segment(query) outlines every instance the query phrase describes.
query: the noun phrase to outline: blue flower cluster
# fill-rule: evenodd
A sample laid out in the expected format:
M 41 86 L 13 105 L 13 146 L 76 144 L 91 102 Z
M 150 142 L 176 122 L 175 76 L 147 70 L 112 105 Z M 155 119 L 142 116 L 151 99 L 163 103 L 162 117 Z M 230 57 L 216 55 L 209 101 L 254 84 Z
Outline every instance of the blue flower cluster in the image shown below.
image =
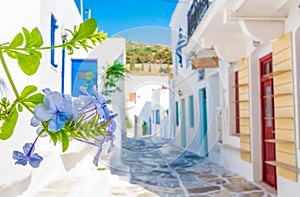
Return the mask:
M 93 163 L 97 166 L 103 143 L 108 142 L 110 143 L 109 152 L 111 151 L 114 145 L 114 140 L 115 136 L 114 133 L 116 129 L 116 123 L 113 119 L 118 115 L 112 113 L 112 111 L 108 109 L 104 96 L 100 93 L 96 91 L 96 88 L 93 89 L 93 95 L 90 95 L 84 87 L 81 87 L 82 95 L 77 98 L 73 98 L 69 95 L 64 94 L 48 89 L 43 90 L 46 95 L 45 96 L 43 102 L 37 105 L 34 110 L 34 116 L 31 121 L 31 126 L 37 127 L 38 136 L 33 143 L 26 143 L 23 147 L 24 153 L 17 151 L 13 151 L 13 159 L 17 160 L 15 164 L 26 165 L 29 163 L 32 167 L 37 168 L 40 164 L 40 162 L 44 159 L 36 153 L 33 154 L 35 144 L 38 138 L 43 135 L 47 131 L 56 133 L 62 130 L 66 125 L 68 121 L 75 121 L 84 115 L 84 122 L 97 115 L 101 116 L 100 117 L 99 125 L 107 123 L 106 130 L 107 135 L 103 136 L 101 135 L 97 136 L 98 139 L 91 142 L 78 138 L 73 138 L 73 139 L 90 144 L 94 145 L 98 147 L 98 151 L 94 159 Z M 46 130 L 42 127 L 43 123 L 47 123 L 47 128 Z

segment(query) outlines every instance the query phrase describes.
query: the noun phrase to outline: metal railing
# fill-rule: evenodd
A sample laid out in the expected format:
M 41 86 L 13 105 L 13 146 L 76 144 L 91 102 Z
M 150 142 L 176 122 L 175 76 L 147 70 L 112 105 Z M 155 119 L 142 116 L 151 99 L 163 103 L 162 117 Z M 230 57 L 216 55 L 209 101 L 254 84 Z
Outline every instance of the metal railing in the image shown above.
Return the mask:
M 201 21 L 206 12 L 211 4 L 212 3 L 208 0 L 194 0 L 193 3 L 190 8 L 188 14 L 188 38 L 190 38 L 196 29 L 198 25 Z

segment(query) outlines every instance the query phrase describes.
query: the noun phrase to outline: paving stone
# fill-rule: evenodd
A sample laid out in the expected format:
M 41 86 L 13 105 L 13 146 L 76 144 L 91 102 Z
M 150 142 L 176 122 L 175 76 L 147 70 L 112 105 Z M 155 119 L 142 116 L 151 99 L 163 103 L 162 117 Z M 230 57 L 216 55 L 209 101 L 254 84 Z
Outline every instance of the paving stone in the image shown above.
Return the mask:
M 213 191 L 218 190 L 220 190 L 220 187 L 216 186 L 210 186 L 208 187 L 193 188 L 187 190 L 189 191 L 187 192 L 192 193 L 204 193 Z
M 226 184 L 222 186 L 229 190 L 233 192 L 240 192 L 249 191 L 256 190 L 260 190 L 260 188 L 253 184 L 249 182 L 245 182 L 241 183 L 236 183 Z
M 212 196 L 217 197 L 230 197 L 234 196 L 234 194 L 228 191 L 223 191 L 225 190 L 217 192 L 211 194 Z
M 239 176 L 235 173 L 227 172 L 223 174 L 222 173 L 222 177 L 227 178 Z
M 208 168 L 207 168 L 202 165 L 196 165 L 194 166 L 193 166 L 187 169 L 187 171 L 189 171 L 202 172 L 208 170 Z
M 191 189 L 195 188 L 206 187 L 213 186 L 214 184 L 208 182 L 198 181 L 196 182 L 183 182 L 184 187 L 187 189 Z
M 176 169 L 177 173 L 178 173 L 182 176 L 194 176 L 201 175 L 201 173 L 200 172 L 196 172 L 182 171 L 177 171 Z
M 252 193 L 240 195 L 243 197 L 265 197 L 269 195 L 266 195 L 262 192 L 254 192 L 256 193 Z
M 219 165 L 212 163 L 213 164 L 209 164 L 208 167 L 211 168 L 215 168 L 219 167 Z
M 151 193 L 147 192 L 149 193 L 144 193 L 136 195 L 139 197 L 158 197 L 158 195 Z
M 218 176 L 214 174 L 204 174 L 206 175 L 202 175 L 198 176 L 198 178 L 203 179 L 209 179 L 218 178 Z
M 241 182 L 246 182 L 247 180 L 241 177 L 236 177 L 232 178 L 227 178 L 228 181 L 229 179 L 229 181 L 234 183 Z
M 182 181 L 187 182 L 195 182 L 199 180 L 194 176 L 181 175 L 180 178 Z
M 228 183 L 223 179 L 211 179 L 213 180 L 208 180 L 208 182 L 215 184 L 219 184 L 217 185 L 222 184 Z

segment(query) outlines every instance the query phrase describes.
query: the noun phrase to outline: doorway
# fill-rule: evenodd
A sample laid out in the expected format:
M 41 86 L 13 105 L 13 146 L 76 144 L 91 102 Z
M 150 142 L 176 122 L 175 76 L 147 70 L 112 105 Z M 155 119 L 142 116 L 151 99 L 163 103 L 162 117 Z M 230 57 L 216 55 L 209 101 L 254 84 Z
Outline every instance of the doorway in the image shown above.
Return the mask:
M 208 156 L 208 145 L 207 128 L 207 112 L 206 95 L 206 88 L 203 88 L 199 90 L 199 94 L 200 112 L 200 150 L 200 156 Z
M 97 88 L 97 60 L 92 60 L 76 59 L 72 59 L 72 84 L 71 95 L 77 97 L 81 94 L 80 88 L 81 86 L 85 87 L 90 94 L 93 94 L 92 90 L 95 85 Z
M 275 140 L 275 135 L 274 128 L 275 130 L 274 111 L 274 96 L 273 89 L 272 66 L 272 53 L 271 53 L 260 59 L 261 83 L 261 99 L 262 119 L 261 117 L 262 123 L 262 163 L 263 181 L 274 188 L 278 187 L 277 186 L 276 166 L 270 165 L 270 161 L 276 161 Z

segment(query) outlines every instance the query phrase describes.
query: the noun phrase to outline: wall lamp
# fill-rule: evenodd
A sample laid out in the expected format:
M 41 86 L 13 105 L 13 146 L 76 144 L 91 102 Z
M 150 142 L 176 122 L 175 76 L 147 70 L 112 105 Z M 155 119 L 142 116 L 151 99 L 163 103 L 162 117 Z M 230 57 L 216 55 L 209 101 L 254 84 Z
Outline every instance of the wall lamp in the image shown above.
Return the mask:
M 179 88 L 178 93 L 178 95 L 181 96 L 183 96 L 183 94 L 181 90 Z

